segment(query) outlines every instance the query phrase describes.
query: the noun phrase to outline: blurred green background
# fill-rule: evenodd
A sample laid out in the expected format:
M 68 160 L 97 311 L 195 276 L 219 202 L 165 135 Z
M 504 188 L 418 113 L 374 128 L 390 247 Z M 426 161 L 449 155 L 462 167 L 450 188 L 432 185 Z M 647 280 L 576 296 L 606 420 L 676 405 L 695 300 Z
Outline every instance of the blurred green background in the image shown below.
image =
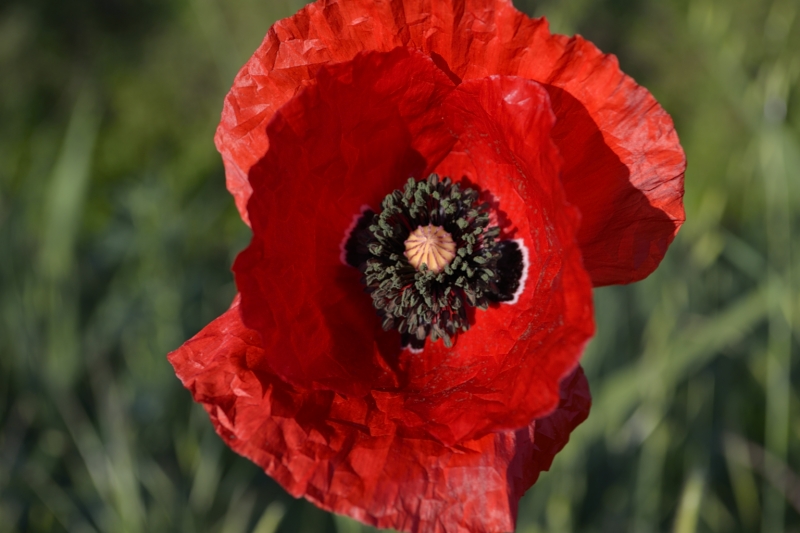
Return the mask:
M 178 382 L 164 357 L 226 308 L 235 292 L 229 265 L 250 237 L 225 189 L 222 166 L 212 140 L 225 92 L 274 19 L 290 15 L 303 4 L 296 0 L 7 0 L 0 4 L 0 454 L 0 532 L 361 532 L 369 529 L 289 497 L 256 467 L 222 446 L 205 414 Z M 688 156 L 686 203 L 688 220 L 658 271 L 641 284 L 596 290 L 598 333 L 583 360 L 595 397 L 592 415 L 520 505 L 519 532 L 800 532 L 800 400 L 797 389 L 797 345 L 800 332 L 800 190 L 800 0 L 527 0 L 516 5 L 529 13 L 548 16 L 555 32 L 582 34 L 619 58 L 624 70 L 650 89 L 674 118 Z

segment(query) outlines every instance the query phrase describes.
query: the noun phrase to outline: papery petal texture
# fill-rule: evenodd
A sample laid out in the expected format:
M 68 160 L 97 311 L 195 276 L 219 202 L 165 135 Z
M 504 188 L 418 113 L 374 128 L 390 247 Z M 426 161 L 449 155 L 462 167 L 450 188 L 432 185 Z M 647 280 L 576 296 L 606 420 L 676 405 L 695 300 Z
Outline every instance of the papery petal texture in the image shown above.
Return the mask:
M 567 203 L 558 177 L 559 155 L 549 136 L 554 121 L 546 89 L 524 78 L 497 76 L 455 84 L 425 54 L 400 48 L 391 52 L 358 54 L 353 61 L 320 68 L 315 83 L 283 106 L 268 127 L 270 150 L 249 172 L 253 193 L 247 203 L 254 239 L 234 264 L 244 323 L 261 334 L 267 364 L 285 381 L 307 390 L 331 390 L 350 397 L 370 393 L 395 422 L 451 445 L 499 430 L 520 427 L 551 412 L 559 402 L 559 381 L 576 367 L 585 344 L 594 331 L 590 285 L 575 238 L 578 212 Z M 452 349 L 430 340 L 422 354 L 400 349 L 399 334 L 383 331 L 370 299 L 361 289 L 359 271 L 341 263 L 339 245 L 353 216 L 364 203 L 375 209 L 386 192 L 402 186 L 409 176 L 423 176 L 434 170 L 488 193 L 505 221 L 503 235 L 522 241 L 529 251 L 529 269 L 533 274 L 515 305 L 499 304 L 473 314 L 470 331 L 458 337 Z
M 224 160 L 228 188 L 254 236 L 232 267 L 239 294 L 229 310 L 168 357 L 180 379 L 208 412 L 218 433 L 232 449 L 256 462 L 291 494 L 372 525 L 417 533 L 494 533 L 514 530 L 519 500 L 587 416 L 591 401 L 579 360 L 594 331 L 592 287 L 641 280 L 656 268 L 685 218 L 682 201 L 685 158 L 670 118 L 649 93 L 620 71 L 617 61 L 582 38 L 551 35 L 544 19 L 531 19 L 514 8 L 510 0 L 319 0 L 272 27 L 259 48 L 237 76 L 225 104 L 215 140 Z M 465 259 L 432 274 L 402 256 L 410 231 L 434 226 Z M 500 294 L 512 274 L 519 289 Z M 418 196 L 398 192 L 408 181 Z M 449 328 L 445 343 L 433 328 Z M 406 212 L 391 203 L 402 196 Z M 431 173 L 453 180 L 438 183 Z M 412 216 L 412 203 L 425 212 Z
M 258 333 L 242 324 L 238 299 L 229 310 L 169 356 L 177 375 L 208 413 L 218 433 L 232 449 L 256 462 L 291 494 L 308 498 L 324 509 L 348 515 L 375 526 L 415 532 L 450 533 L 463 532 L 484 533 L 514 530 L 518 499 L 550 465 L 554 456 L 568 441 L 570 432 L 587 417 L 591 401 L 586 381 L 579 367 L 561 383 L 558 408 L 549 416 L 516 430 L 492 433 L 451 448 L 434 439 L 409 434 L 393 420 L 372 397 L 349 398 L 331 391 L 302 391 L 288 384 L 264 365 L 265 353 Z
M 389 51 L 399 46 L 417 49 L 430 56 L 455 84 L 494 75 L 518 76 L 544 84 L 557 120 L 551 135 L 563 157 L 562 180 L 569 202 L 579 208 L 582 217 L 578 237 L 584 262 L 595 286 L 633 282 L 645 277 L 656 268 L 685 218 L 682 202 L 685 158 L 670 118 L 649 93 L 620 71 L 616 58 L 604 54 L 580 36 L 571 38 L 550 34 L 545 19 L 531 19 L 515 9 L 509 0 L 320 0 L 274 25 L 255 54 L 239 73 L 228 96 L 215 140 L 225 162 L 228 184 L 244 220 L 248 222 L 247 202 L 252 190 L 247 178 L 252 166 L 263 157 L 269 144 L 265 127 L 280 107 L 314 79 L 319 68 L 325 64 L 348 61 L 361 51 Z

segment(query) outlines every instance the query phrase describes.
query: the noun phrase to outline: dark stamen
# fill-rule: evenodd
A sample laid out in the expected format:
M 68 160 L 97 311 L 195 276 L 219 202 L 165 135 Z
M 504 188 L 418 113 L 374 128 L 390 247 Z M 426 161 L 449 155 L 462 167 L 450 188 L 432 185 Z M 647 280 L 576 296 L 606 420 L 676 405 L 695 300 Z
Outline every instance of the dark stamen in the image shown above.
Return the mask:
M 448 178 L 441 179 L 434 173 L 425 180 L 410 179 L 402 190 L 395 190 L 384 198 L 380 215 L 366 210 L 345 244 L 345 256 L 347 263 L 362 270 L 362 279 L 386 330 L 395 328 L 400 332 L 403 345 L 421 350 L 428 335 L 434 342 L 440 338 L 450 347 L 456 334 L 469 330 L 467 305 L 486 310 L 490 302 L 511 301 L 518 289 L 523 270 L 523 256 L 517 243 L 510 241 L 497 242 L 499 227 L 489 225 L 489 204 L 479 202 L 479 192 L 469 188 L 463 189 Z

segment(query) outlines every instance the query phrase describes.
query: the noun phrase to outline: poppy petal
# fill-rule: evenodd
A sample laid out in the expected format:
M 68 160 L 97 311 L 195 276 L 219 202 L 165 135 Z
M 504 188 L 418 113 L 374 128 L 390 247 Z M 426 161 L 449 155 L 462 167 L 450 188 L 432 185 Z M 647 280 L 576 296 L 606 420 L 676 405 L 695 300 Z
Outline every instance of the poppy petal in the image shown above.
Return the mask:
M 454 533 L 464 531 L 483 533 L 514 530 L 519 497 L 535 482 L 541 471 L 548 469 L 556 453 L 565 445 L 572 430 L 586 418 L 591 404 L 587 383 L 580 367 L 561 383 L 559 408 L 546 418 L 531 423 L 519 430 L 493 433 L 451 448 L 437 441 L 406 434 L 370 399 L 347 398 L 329 391 L 301 391 L 282 381 L 261 364 L 264 353 L 259 334 L 242 324 L 238 298 L 230 309 L 168 357 L 180 379 L 207 411 L 219 435 L 232 449 L 255 462 L 295 497 L 305 497 L 324 509 L 347 515 L 375 526 L 414 532 Z
M 249 218 L 245 208 L 251 191 L 247 178 L 251 167 L 265 154 L 268 144 L 265 127 L 276 111 L 314 77 L 324 63 L 346 61 L 365 50 L 387 51 L 402 45 L 424 50 L 455 83 L 497 74 L 521 76 L 547 85 L 558 121 L 552 135 L 565 160 L 562 176 L 569 201 L 581 209 L 582 221 L 578 237 L 587 270 L 596 286 L 631 282 L 644 278 L 657 267 L 685 217 L 682 202 L 685 159 L 670 117 L 647 91 L 621 72 L 615 57 L 603 54 L 584 38 L 550 35 L 545 19 L 531 19 L 515 9 L 509 0 L 318 0 L 289 18 L 276 22 L 252 58 L 239 73 L 227 98 L 215 140 L 225 163 L 228 186 L 245 221 Z
M 237 257 L 233 270 L 243 301 L 243 311 L 247 324 L 261 332 L 270 366 L 284 379 L 298 386 L 332 389 L 345 394 L 362 396 L 372 389 L 397 387 L 396 377 L 388 369 L 400 352 L 399 334 L 385 331 L 360 280 L 362 273 L 340 261 L 340 244 L 354 216 L 365 204 L 376 208 L 386 194 L 403 185 L 410 176 L 421 176 L 429 161 L 440 161 L 457 140 L 448 132 L 439 108 L 455 86 L 427 57 L 402 49 L 386 54 L 371 53 L 357 57 L 354 61 L 321 68 L 316 82 L 285 105 L 275 116 L 268 129 L 272 145 L 263 159 L 249 171 L 254 191 L 247 205 L 254 236 L 249 246 Z
M 547 91 L 531 80 L 498 76 L 466 82 L 456 88 L 426 55 L 400 48 L 388 53 L 361 54 L 350 62 L 320 68 L 316 83 L 285 105 L 268 128 L 271 145 L 264 159 L 251 169 L 250 182 L 255 190 L 247 205 L 254 239 L 233 265 L 245 323 L 262 334 L 266 364 L 286 381 L 304 389 L 331 390 L 351 397 L 372 394 L 394 421 L 452 444 L 497 430 L 518 427 L 553 410 L 558 402 L 558 382 L 574 368 L 593 329 L 591 289 L 575 239 L 578 214 L 567 204 L 558 176 L 559 156 L 548 135 L 553 123 Z M 529 248 L 531 280 L 515 305 L 501 304 L 475 314 L 472 329 L 458 338 L 453 349 L 429 341 L 422 353 L 401 350 L 397 332 L 384 332 L 370 300 L 359 283 L 360 272 L 340 263 L 339 242 L 360 205 L 378 206 L 381 198 L 413 176 L 425 175 L 436 168 L 491 194 L 513 227 L 504 228 Z
M 442 175 L 448 175 L 487 193 L 504 220 L 503 235 L 523 243 L 529 252 L 530 279 L 515 305 L 500 304 L 476 313 L 469 331 L 459 336 L 452 349 L 439 342 L 427 342 L 423 353 L 402 352 L 401 358 L 407 390 L 416 392 L 406 397 L 404 408 L 425 420 L 430 432 L 448 444 L 498 429 L 518 427 L 553 410 L 558 402 L 558 381 L 574 369 L 594 328 L 590 282 L 583 268 L 580 251 L 575 242 L 577 215 L 565 200 L 558 173 L 560 158 L 549 136 L 553 121 L 547 93 L 541 85 L 519 77 L 496 76 L 464 82 L 446 98 L 443 113 L 449 129 L 459 140 L 435 170 Z

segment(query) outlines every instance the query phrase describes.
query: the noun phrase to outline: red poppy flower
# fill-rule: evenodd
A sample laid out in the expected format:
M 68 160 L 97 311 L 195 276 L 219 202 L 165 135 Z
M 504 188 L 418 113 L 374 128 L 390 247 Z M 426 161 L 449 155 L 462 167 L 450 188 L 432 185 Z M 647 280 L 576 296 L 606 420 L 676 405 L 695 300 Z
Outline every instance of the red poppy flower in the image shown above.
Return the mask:
M 431 532 L 488 532 L 513 530 L 517 502 L 588 414 L 590 399 L 578 360 L 594 329 L 590 287 L 641 280 L 657 266 L 683 220 L 682 186 L 685 161 L 670 119 L 649 93 L 619 71 L 616 61 L 582 39 L 550 35 L 544 20 L 530 20 L 505 0 L 320 0 L 276 25 L 233 83 L 217 134 L 231 192 L 254 237 L 233 266 L 240 295 L 229 310 L 169 357 L 179 377 L 208 412 L 225 443 L 261 466 L 292 494 L 379 527 Z

